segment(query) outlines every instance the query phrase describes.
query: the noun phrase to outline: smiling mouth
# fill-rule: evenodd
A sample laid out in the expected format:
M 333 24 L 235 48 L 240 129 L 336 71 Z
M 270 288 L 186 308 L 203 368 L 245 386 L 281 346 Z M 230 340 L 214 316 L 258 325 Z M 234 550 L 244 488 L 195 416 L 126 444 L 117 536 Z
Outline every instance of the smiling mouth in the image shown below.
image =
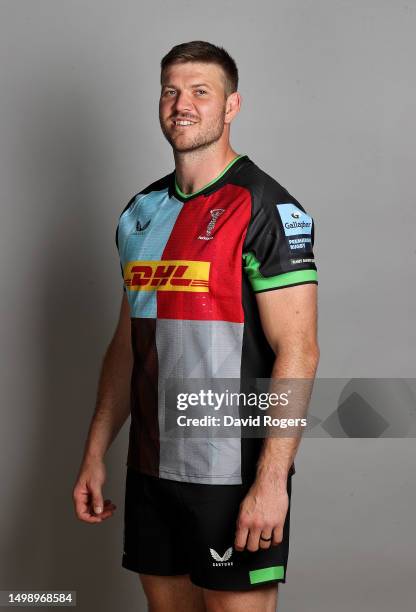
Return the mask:
M 177 128 L 182 128 L 191 127 L 197 122 L 192 122 L 188 120 L 174 120 L 173 122 L 173 126 Z

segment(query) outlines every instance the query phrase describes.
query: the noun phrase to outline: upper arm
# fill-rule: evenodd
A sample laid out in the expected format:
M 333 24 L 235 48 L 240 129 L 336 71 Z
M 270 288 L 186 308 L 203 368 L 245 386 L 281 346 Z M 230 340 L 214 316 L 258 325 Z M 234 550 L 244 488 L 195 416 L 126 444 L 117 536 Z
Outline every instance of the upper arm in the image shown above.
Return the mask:
M 256 293 L 256 297 L 263 331 L 275 354 L 282 349 L 310 351 L 311 355 L 318 353 L 317 328 L 317 285 L 313 283 L 300 285 Z
M 273 181 L 265 181 L 259 195 L 254 192 L 252 198 L 252 212 L 243 249 L 244 269 L 256 298 L 264 334 L 275 353 L 284 349 L 292 350 L 300 349 L 299 354 L 308 351 L 317 353 L 317 270 L 313 251 L 315 231 L 315 224 L 313 219 L 296 199 Z
M 113 339 L 119 342 L 125 343 L 127 347 L 131 347 L 131 321 L 130 308 L 126 292 L 123 291 L 119 315 L 119 317 Z

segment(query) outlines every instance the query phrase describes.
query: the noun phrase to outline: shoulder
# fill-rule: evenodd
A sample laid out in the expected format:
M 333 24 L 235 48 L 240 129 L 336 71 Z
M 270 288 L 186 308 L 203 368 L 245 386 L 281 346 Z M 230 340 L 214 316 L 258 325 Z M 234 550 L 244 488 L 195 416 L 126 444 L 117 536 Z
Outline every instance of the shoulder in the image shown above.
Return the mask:
M 234 182 L 250 191 L 252 198 L 252 206 L 254 215 L 260 209 L 275 209 L 277 204 L 292 204 L 304 211 L 304 209 L 298 200 L 275 178 L 266 172 L 250 159 L 248 163 L 240 167 L 234 178 Z
M 173 172 L 171 172 L 163 177 L 154 181 L 139 191 L 134 194 L 129 200 L 120 213 L 120 217 L 126 212 L 131 210 L 136 202 L 137 202 L 147 195 L 154 192 L 163 191 L 168 189 L 171 178 L 172 178 Z

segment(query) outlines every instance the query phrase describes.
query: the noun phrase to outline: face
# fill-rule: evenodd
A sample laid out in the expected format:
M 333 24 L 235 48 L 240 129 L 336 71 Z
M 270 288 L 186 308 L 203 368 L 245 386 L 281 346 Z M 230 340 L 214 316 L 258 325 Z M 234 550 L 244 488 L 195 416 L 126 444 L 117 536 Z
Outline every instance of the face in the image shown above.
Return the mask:
M 208 147 L 222 138 L 228 138 L 227 126 L 238 111 L 235 109 L 237 92 L 226 98 L 224 88 L 224 74 L 221 68 L 214 64 L 208 64 L 193 62 L 175 64 L 167 68 L 162 77 L 162 86 L 159 104 L 159 118 L 162 132 L 175 151 L 180 152 L 187 152 Z M 185 120 L 186 124 L 177 123 L 181 120 Z

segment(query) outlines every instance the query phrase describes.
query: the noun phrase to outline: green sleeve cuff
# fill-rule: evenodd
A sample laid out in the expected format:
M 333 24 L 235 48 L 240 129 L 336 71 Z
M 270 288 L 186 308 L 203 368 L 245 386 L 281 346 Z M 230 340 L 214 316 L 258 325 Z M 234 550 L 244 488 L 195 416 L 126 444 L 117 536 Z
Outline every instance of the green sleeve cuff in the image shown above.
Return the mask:
M 291 271 L 274 276 L 268 277 L 264 277 L 259 271 L 260 262 L 256 258 L 253 253 L 246 253 L 243 255 L 244 261 L 244 268 L 254 291 L 257 292 L 271 290 L 296 285 L 308 283 L 317 283 L 317 271 L 314 269 L 310 269 Z

